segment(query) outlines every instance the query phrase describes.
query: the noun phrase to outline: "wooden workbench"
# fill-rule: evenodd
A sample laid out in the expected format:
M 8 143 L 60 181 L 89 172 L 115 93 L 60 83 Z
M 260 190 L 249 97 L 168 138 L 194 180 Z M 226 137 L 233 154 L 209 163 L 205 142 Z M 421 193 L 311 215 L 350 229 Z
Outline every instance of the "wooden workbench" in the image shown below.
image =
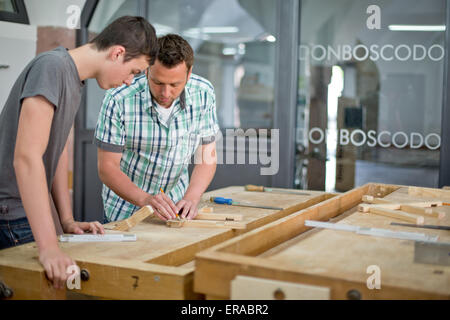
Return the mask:
M 200 228 L 185 227 L 181 228 L 168 228 L 163 221 L 156 218 L 148 218 L 132 229 L 129 232 L 137 235 L 138 240 L 134 242 L 59 243 L 62 250 L 75 260 L 80 268 L 89 274 L 89 279 L 81 282 L 81 290 L 55 290 L 46 278 L 42 267 L 38 261 L 38 253 L 35 242 L 0 251 L 0 280 L 14 291 L 13 299 L 49 299 L 66 298 L 68 291 L 70 296 L 84 295 L 112 299 L 196 299 L 204 297 L 193 292 L 194 258 L 195 254 L 214 245 L 269 223 L 332 197 L 333 195 L 316 191 L 308 191 L 309 196 L 244 191 L 243 187 L 236 186 L 205 193 L 200 206 L 206 205 L 214 207 L 214 213 L 225 213 L 242 214 L 247 228 L 243 230 Z M 207 200 L 212 196 L 221 196 L 268 206 L 283 207 L 283 211 L 212 204 Z
M 421 233 L 439 237 L 440 242 L 450 242 L 450 231 L 394 226 L 389 223 L 402 221 L 388 217 L 359 212 L 357 207 L 361 202 L 362 196 L 366 194 L 391 200 L 395 202 L 433 201 L 437 199 L 408 195 L 408 187 L 378 184 L 367 184 L 252 231 L 224 242 L 197 254 L 194 291 L 205 294 L 208 299 L 275 299 L 280 298 L 303 299 L 450 299 L 450 266 L 419 263 L 414 262 L 414 241 L 378 237 L 343 231 L 316 228 L 312 229 L 304 226 L 304 220 L 320 220 L 334 223 Z M 450 206 L 443 206 L 435 209 L 446 213 L 446 217 L 440 220 L 436 218 L 425 218 L 425 224 L 442 225 L 450 226 Z M 366 282 L 374 271 L 367 272 L 369 266 L 377 266 L 380 271 L 380 288 L 369 288 Z M 237 293 L 234 288 L 241 288 Z M 444 201 L 450 202 L 448 197 Z

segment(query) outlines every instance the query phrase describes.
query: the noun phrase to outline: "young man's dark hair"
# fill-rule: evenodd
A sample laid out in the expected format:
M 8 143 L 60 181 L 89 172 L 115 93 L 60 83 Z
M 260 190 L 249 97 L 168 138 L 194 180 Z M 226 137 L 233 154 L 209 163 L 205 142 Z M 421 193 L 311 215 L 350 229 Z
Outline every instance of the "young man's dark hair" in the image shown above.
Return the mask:
M 121 45 L 126 49 L 125 62 L 143 55 L 150 56 L 150 64 L 152 65 L 158 50 L 158 43 L 155 30 L 153 26 L 148 21 L 141 17 L 129 16 L 124 16 L 117 19 L 105 28 L 102 32 L 89 42 L 95 46 L 98 51 L 103 51 L 114 45 Z
M 180 36 L 175 34 L 168 34 L 158 39 L 158 46 L 159 50 L 157 58 L 163 65 L 169 68 L 173 67 L 184 61 L 186 64 L 188 71 L 190 70 L 194 62 L 194 53 L 192 48 L 187 41 Z

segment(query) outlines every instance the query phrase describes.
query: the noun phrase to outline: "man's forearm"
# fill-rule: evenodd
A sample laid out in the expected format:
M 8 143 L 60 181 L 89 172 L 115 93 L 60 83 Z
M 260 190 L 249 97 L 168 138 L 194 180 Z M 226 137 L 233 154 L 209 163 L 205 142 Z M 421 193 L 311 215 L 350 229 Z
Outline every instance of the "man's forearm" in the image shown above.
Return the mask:
M 52 194 L 54 202 L 62 224 L 68 221 L 73 221 L 73 214 L 68 183 L 68 157 L 67 144 L 64 150 L 60 157 L 53 181 L 52 190 Z
M 147 204 L 146 200 L 149 195 L 133 183 L 130 178 L 117 167 L 112 165 L 106 165 L 99 170 L 99 174 L 101 181 L 113 191 L 120 197 L 125 200 L 139 207 L 141 207 Z
M 206 190 L 211 182 L 215 174 L 216 168 L 216 163 L 211 164 L 204 163 L 195 165 L 194 169 L 192 173 L 189 186 L 185 194 L 184 198 L 189 199 L 199 199 Z
M 37 157 L 19 158 L 14 161 L 15 171 L 18 185 L 23 205 L 36 242 L 40 250 L 57 247 L 57 243 L 56 232 L 51 213 L 48 190 L 44 166 L 41 158 Z
M 211 182 L 215 174 L 217 164 L 216 147 L 216 143 L 212 141 L 212 143 L 205 145 L 200 146 L 197 151 L 195 157 L 196 162 L 199 156 L 200 158 L 201 156 L 200 163 L 196 164 L 192 173 L 189 186 L 185 194 L 184 198 L 187 199 L 199 200 L 202 195 L 206 190 Z

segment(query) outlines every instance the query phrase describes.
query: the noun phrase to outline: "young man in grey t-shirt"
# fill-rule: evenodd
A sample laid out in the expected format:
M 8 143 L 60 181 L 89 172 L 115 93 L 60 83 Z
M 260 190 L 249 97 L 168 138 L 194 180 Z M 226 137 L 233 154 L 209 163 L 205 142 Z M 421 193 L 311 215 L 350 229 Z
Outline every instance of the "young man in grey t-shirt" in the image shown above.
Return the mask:
M 36 240 L 39 252 L 39 260 L 56 288 L 61 288 L 65 285 L 67 267 L 75 263 L 58 246 L 55 227 L 51 211 L 51 198 L 53 198 L 64 233 L 82 233 L 86 231 L 104 233 L 103 227 L 97 222 L 75 222 L 73 216 L 68 187 L 68 170 L 67 139 L 80 104 L 82 88 L 86 79 L 95 78 L 101 88 L 107 89 L 131 83 L 135 75 L 144 71 L 152 64 L 157 50 L 157 44 L 155 30 L 143 17 L 120 17 L 109 25 L 90 43 L 72 50 L 67 50 L 62 47 L 40 54 L 27 65 L 15 83 L 0 116 L 0 249 Z

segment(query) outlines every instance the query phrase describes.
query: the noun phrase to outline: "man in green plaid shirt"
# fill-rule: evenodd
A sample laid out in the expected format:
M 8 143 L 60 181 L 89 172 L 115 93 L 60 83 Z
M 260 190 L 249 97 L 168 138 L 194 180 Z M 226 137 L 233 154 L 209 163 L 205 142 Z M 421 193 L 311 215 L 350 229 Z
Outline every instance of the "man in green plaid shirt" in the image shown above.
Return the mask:
M 209 81 L 192 73 L 193 51 L 188 42 L 178 35 L 169 34 L 158 39 L 159 51 L 156 60 L 145 75 L 137 76 L 130 85 L 107 91 L 104 98 L 95 133 L 94 142 L 98 148 L 98 166 L 100 179 L 104 182 L 102 193 L 104 208 L 107 220 L 115 221 L 127 218 L 142 206 L 151 205 L 155 210 L 156 215 L 163 220 L 174 219 L 178 213 L 183 218 L 194 219 L 198 212 L 198 203 L 212 180 L 216 169 L 215 136 L 219 130 L 216 112 L 214 88 Z M 188 164 L 195 153 L 195 166 L 189 183 Z

